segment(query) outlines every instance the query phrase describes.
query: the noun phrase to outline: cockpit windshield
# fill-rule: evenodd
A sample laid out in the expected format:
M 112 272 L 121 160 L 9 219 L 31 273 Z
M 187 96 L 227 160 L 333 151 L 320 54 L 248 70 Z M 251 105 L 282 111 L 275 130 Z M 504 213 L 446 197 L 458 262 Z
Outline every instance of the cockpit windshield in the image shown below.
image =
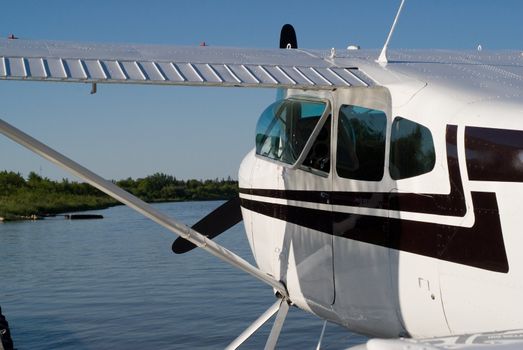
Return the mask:
M 326 107 L 326 103 L 319 101 L 311 101 L 296 99 L 284 99 L 276 102 L 269 106 L 262 114 L 258 121 L 256 128 L 256 154 L 289 164 L 293 164 L 297 161 L 314 129 L 324 112 Z

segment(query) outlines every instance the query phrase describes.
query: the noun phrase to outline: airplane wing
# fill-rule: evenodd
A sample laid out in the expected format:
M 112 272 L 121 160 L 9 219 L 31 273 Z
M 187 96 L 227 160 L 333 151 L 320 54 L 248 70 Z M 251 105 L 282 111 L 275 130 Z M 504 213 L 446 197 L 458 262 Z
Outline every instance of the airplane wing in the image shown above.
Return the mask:
M 284 88 L 322 90 L 343 87 L 372 85 L 372 80 L 356 67 L 339 66 L 326 59 L 298 49 L 246 49 L 215 47 L 191 47 L 148 45 L 130 45 L 88 44 L 48 41 L 34 41 L 18 39 L 0 39 L 0 79 L 17 80 L 93 83 L 142 84 L 207 86 Z
M 444 337 L 421 339 L 372 339 L 367 342 L 368 343 L 349 348 L 352 350 L 402 350 L 406 349 L 413 350 L 446 350 L 450 349 L 473 350 L 514 350 L 523 348 L 523 329 L 518 330 L 502 331 L 494 332 L 471 334 L 457 335 Z

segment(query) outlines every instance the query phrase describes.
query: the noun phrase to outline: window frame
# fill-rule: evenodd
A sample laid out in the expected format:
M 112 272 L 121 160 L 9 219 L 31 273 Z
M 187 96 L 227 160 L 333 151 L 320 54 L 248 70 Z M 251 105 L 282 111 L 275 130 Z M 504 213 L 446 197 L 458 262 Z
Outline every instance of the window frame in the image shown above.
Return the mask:
M 290 164 L 277 159 L 267 157 L 254 152 L 256 158 L 259 159 L 277 164 L 291 170 L 300 169 L 315 173 L 317 172 L 324 176 L 329 174 L 316 169 L 313 169 L 305 166 L 301 166 L 311 149 L 314 143 L 329 115 L 332 115 L 332 104 L 330 99 L 305 96 L 292 96 L 279 100 L 291 100 L 316 103 L 319 102 L 325 103 L 325 108 L 307 141 L 299 156 L 294 163 Z M 330 146 L 332 146 L 332 134 L 331 139 Z M 331 163 L 331 170 L 332 168 L 332 161 Z

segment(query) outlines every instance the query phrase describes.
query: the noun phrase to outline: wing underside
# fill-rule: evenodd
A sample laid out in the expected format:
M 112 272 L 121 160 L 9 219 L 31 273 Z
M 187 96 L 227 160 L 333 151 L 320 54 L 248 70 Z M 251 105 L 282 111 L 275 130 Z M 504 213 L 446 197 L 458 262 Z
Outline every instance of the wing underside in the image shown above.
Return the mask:
M 208 47 L 186 47 L 143 45 L 108 45 L 0 39 L 0 79 L 15 80 L 48 81 L 86 83 L 109 83 L 208 86 L 283 88 L 321 90 L 355 86 L 367 87 L 373 84 L 371 79 L 356 67 L 345 67 L 337 66 L 324 59 L 300 50 L 264 49 L 247 49 Z

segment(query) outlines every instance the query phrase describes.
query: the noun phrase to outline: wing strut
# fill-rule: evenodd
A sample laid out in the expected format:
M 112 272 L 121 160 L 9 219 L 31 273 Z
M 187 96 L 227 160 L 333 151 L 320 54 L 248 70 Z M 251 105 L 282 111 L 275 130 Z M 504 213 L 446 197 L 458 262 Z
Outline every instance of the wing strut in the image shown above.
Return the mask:
M 278 339 L 286 317 L 290 306 L 289 302 L 286 298 L 282 298 L 279 309 L 268 339 L 266 344 L 264 350 L 270 350 L 275 349 L 276 345 Z
M 281 297 L 268 309 L 231 343 L 226 348 L 226 350 L 235 350 L 249 338 L 262 326 L 275 314 L 277 314 L 268 339 L 264 349 L 269 350 L 275 349 L 277 342 L 287 314 L 290 307 L 290 303 L 287 298 L 279 296 Z
M 244 331 L 232 342 L 224 349 L 229 350 L 234 350 L 238 348 L 242 344 L 251 336 L 262 326 L 277 312 L 278 312 L 281 302 L 279 298 L 274 304 L 257 319 Z
M 124 204 L 166 228 L 172 232 L 184 238 L 231 265 L 246 272 L 269 285 L 279 292 L 286 300 L 288 297 L 287 290 L 283 284 L 264 272 L 252 265 L 242 258 L 180 222 L 164 214 L 145 202 L 120 188 L 111 182 L 104 179 L 98 175 L 33 138 L 0 119 L 0 132 L 17 143 L 40 155 L 44 158 L 56 164 L 75 175 Z

